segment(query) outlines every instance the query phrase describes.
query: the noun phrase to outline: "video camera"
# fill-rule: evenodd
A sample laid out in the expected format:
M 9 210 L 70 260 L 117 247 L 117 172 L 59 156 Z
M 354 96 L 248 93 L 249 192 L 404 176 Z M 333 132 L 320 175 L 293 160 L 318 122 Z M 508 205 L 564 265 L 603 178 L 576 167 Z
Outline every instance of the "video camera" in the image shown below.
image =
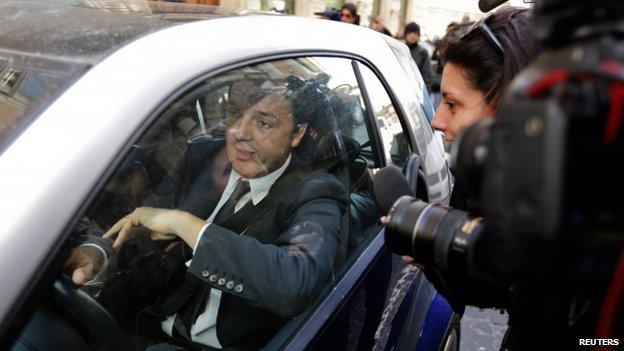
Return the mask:
M 620 1 L 584 1 L 538 0 L 533 9 L 536 31 L 545 52 L 512 83 L 494 119 L 471 125 L 453 146 L 452 161 L 457 187 L 465 190 L 470 209 L 465 211 L 404 196 L 391 205 L 385 240 L 394 253 L 411 256 L 424 267 L 425 274 L 457 311 L 468 305 L 506 308 L 510 316 L 510 332 L 506 344 L 513 349 L 578 349 L 580 338 L 604 338 L 616 343 L 624 330 L 624 250 L 624 161 L 624 3 Z M 384 169 L 384 183 L 407 186 L 401 175 Z

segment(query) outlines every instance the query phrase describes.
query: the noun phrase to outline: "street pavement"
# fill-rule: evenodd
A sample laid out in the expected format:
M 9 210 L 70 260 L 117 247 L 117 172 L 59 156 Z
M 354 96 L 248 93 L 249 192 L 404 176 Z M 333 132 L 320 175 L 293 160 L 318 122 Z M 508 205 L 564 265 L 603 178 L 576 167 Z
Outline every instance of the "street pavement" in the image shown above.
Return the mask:
M 499 350 L 503 337 L 507 328 L 508 314 L 501 314 L 500 310 L 488 309 L 480 309 L 473 307 L 467 307 L 461 322 L 460 351 L 495 351 Z

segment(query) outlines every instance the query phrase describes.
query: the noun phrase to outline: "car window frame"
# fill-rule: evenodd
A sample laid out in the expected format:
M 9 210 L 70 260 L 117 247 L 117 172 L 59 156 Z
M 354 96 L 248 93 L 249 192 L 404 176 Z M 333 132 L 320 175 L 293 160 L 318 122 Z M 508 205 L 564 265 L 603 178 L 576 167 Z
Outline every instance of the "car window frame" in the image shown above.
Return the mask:
M 359 61 L 373 72 L 376 77 L 383 86 L 398 116 L 403 131 L 407 140 L 411 153 L 417 153 L 419 156 L 422 152 L 416 143 L 415 126 L 412 125 L 407 113 L 396 94 L 378 69 L 376 69 L 374 65 L 369 64 L 365 61 Z M 363 88 L 366 88 L 365 83 Z
M 146 132 L 172 103 L 203 81 L 235 69 L 266 62 L 307 57 L 331 57 L 366 63 L 369 68 L 378 75 L 378 69 L 365 57 L 353 53 L 328 50 L 288 50 L 222 63 L 218 68 L 209 70 L 175 87 L 175 93 L 162 100 L 156 108 L 146 114 L 142 122 L 118 148 L 117 154 L 109 163 L 92 187 L 90 192 L 81 201 L 64 228 L 57 235 L 57 244 L 51 250 L 44 260 L 38 264 L 40 268 L 32 278 L 30 286 L 25 287 L 20 299 L 14 302 L 12 309 L 4 323 L 10 324 L 9 322 L 24 313 L 26 318 L 24 325 L 17 326 L 17 331 L 11 324 L 11 328 L 3 329 L 0 338 L 3 344 L 12 342 L 14 337 L 18 336 L 22 326 L 26 325 L 36 310 L 35 308 L 53 284 L 55 280 L 48 278 L 60 276 L 63 264 L 59 264 L 62 259 L 59 255 L 66 244 L 73 230 L 104 188 L 111 180 L 122 163 L 128 156 L 132 149 Z M 377 257 L 383 246 L 383 229 L 362 245 L 364 249 L 352 262 L 350 266 L 344 269 L 340 283 L 349 282 L 355 274 L 351 274 L 357 261 L 359 271 L 370 266 L 371 262 Z M 385 165 L 385 160 L 383 156 L 383 149 L 373 148 L 373 157 L 384 161 L 381 166 Z M 312 311 L 313 312 L 329 298 L 324 294 Z M 299 321 L 300 329 L 304 328 L 307 324 Z M 364 111 L 364 118 L 368 120 L 369 116 L 368 112 Z M 356 285 L 349 283 L 349 290 L 353 289 Z M 285 341 L 281 347 L 289 345 L 289 341 Z M 375 126 L 374 120 L 366 122 Z M 375 134 L 379 133 L 378 129 L 374 128 Z
M 377 79 L 382 85 L 397 115 L 403 132 L 410 148 L 410 155 L 413 153 L 420 155 L 422 151 L 411 141 L 415 140 L 415 135 L 413 138 L 412 134 L 414 131 L 410 124 L 409 119 L 403 109 L 398 99 L 381 74 L 371 67 L 367 66 L 365 67 L 369 68 Z M 368 95 L 368 90 L 365 81 L 362 77 L 358 66 L 357 72 L 361 80 L 362 89 L 366 90 Z M 376 118 L 371 108 L 372 117 L 376 124 Z M 383 141 L 380 147 L 385 148 Z M 386 166 L 385 160 L 384 156 L 384 166 Z M 379 135 L 379 130 L 377 127 L 377 131 Z M 391 150 L 387 150 L 389 154 Z M 368 103 L 371 104 L 370 100 Z
M 385 154 L 385 151 L 379 129 L 376 122 L 375 113 L 374 113 L 368 92 L 365 86 L 361 72 L 359 68 L 357 60 L 351 60 L 351 65 L 357 81 L 365 108 L 365 121 L 367 130 L 372 147 L 375 167 L 382 167 L 386 166 Z M 382 151 L 381 156 L 378 152 L 374 152 L 375 149 Z
M 423 94 L 423 102 L 417 101 L 417 97 L 411 97 L 412 102 L 416 103 L 417 110 L 405 114 L 408 124 L 418 124 L 418 126 L 414 125 L 410 129 L 414 142 L 411 144 L 413 148 L 421 158 L 420 170 L 422 170 L 422 175 L 418 175 L 422 182 L 426 184 L 426 192 L 429 201 L 438 202 L 446 204 L 450 201 L 451 191 L 451 183 L 450 172 L 448 168 L 448 163 L 444 160 L 445 166 L 438 172 L 435 170 L 430 170 L 427 164 L 427 152 L 418 145 L 417 138 L 425 141 L 430 140 L 438 144 L 433 129 L 428 119 L 425 104 L 425 100 L 429 99 L 428 95 Z M 399 65 L 409 81 L 418 85 L 413 87 L 426 90 L 419 69 L 409 54 L 406 45 L 390 38 L 383 37 L 391 50 Z M 443 189 L 439 192 L 431 193 L 438 186 Z M 438 147 L 443 153 L 443 147 L 440 139 Z M 411 78 L 420 79 L 419 83 Z M 429 144 L 425 145 L 426 150 Z

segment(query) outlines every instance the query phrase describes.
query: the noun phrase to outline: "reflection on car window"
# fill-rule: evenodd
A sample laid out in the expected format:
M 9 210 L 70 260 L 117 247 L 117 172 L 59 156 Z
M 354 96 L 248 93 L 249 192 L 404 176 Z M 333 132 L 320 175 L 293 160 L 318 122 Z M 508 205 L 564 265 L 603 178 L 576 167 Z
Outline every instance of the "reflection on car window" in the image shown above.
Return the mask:
M 262 347 L 285 323 L 314 305 L 377 231 L 379 214 L 370 192 L 370 167 L 373 151 L 365 121 L 361 95 L 350 60 L 320 57 L 281 60 L 235 69 L 209 79 L 194 87 L 168 106 L 133 146 L 75 229 L 81 243 L 73 248 L 67 267 L 80 266 L 71 258 L 95 259 L 104 252 L 108 253 L 105 262 L 97 261 L 92 278 L 83 288 L 92 294 L 143 347 L 161 342 L 183 345 L 196 344 L 218 348 L 229 347 L 255 349 Z
M 387 162 L 402 167 L 410 155 L 410 151 L 408 143 L 403 131 L 399 117 L 386 90 L 381 82 L 373 72 L 366 66 L 359 64 L 360 71 L 371 102 L 373 111 L 384 146 L 384 150 Z
M 79 69 L 68 69 L 64 72 L 38 70 L 30 68 L 16 68 L 0 65 L 0 117 L 0 148 L 19 128 L 25 121 L 32 117 L 32 113 L 50 102 L 53 97 L 77 78 Z

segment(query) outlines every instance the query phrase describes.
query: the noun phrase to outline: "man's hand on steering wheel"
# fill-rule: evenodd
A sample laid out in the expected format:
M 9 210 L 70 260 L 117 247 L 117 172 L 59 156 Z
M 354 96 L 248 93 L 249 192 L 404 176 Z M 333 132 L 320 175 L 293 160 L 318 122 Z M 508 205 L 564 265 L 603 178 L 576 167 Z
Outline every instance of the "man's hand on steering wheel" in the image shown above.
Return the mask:
M 72 250 L 68 259 L 65 264 L 65 268 L 72 272 L 71 277 L 74 284 L 82 285 L 93 279 L 93 278 L 100 270 L 105 262 L 105 258 L 102 251 L 92 246 L 78 246 Z

